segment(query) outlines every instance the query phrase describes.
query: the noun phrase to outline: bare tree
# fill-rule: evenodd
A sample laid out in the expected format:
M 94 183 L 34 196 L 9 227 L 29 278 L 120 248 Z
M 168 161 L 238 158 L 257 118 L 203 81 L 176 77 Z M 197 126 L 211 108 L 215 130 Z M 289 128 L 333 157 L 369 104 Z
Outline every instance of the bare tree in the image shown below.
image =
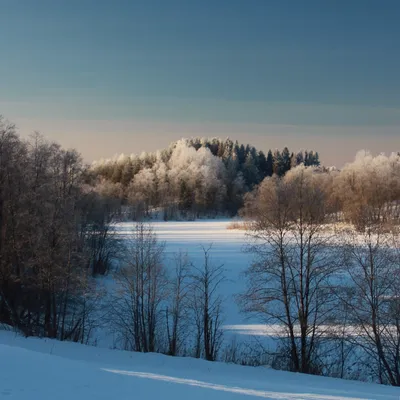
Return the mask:
M 27 162 L 27 149 L 25 144 L 21 142 L 16 132 L 15 127 L 0 116 L 0 321 L 15 326 L 20 325 L 22 311 L 20 305 L 23 301 L 21 296 L 16 295 L 21 291 L 21 278 L 23 258 L 22 254 L 26 248 L 25 235 L 20 235 L 26 225 L 26 206 L 25 201 L 27 188 L 24 173 Z
M 174 273 L 170 282 L 170 288 L 169 299 L 166 310 L 166 318 L 168 342 L 168 354 L 174 356 L 178 354 L 183 341 L 185 340 L 184 333 L 187 336 L 189 313 L 190 279 L 189 273 L 191 265 L 187 253 L 180 252 L 173 255 L 175 267 Z
M 220 291 L 220 287 L 225 279 L 223 265 L 216 265 L 212 263 L 210 251 L 211 252 L 212 247 L 211 244 L 208 248 L 202 247 L 204 257 L 202 267 L 193 266 L 194 273 L 192 277 L 193 282 L 192 305 L 197 332 L 196 339 L 196 356 L 200 357 L 201 352 L 206 360 L 212 361 L 216 360 L 222 341 L 223 334 L 222 327 L 222 297 Z M 202 340 L 202 352 L 200 349 L 200 344 Z
M 300 165 L 281 178 L 276 176 L 264 180 L 251 204 L 247 205 L 254 219 L 249 235 L 252 240 L 248 249 L 256 258 L 246 273 L 248 284 L 246 292 L 238 298 L 243 311 L 256 314 L 268 323 L 277 324 L 280 328 L 277 333 L 281 342 L 280 346 L 288 356 L 286 368 L 302 373 L 321 373 L 318 358 L 319 343 L 324 338 L 326 325 L 329 321 L 331 310 L 335 307 L 334 298 L 331 294 L 331 279 L 340 265 L 334 257 L 330 236 L 324 233 L 323 224 L 327 215 L 327 201 L 324 189 L 324 176 Z
M 116 294 L 112 300 L 112 314 L 115 318 L 114 322 L 125 340 L 127 349 L 144 352 L 154 352 L 158 350 L 157 345 L 158 325 L 161 319 L 161 307 L 167 296 L 167 279 L 165 267 L 163 261 L 164 244 L 158 242 L 156 236 L 151 227 L 138 222 L 132 234 L 125 238 L 126 242 L 125 254 L 122 260 L 123 266 L 116 272 L 115 277 L 118 288 Z
M 80 204 L 82 210 L 81 217 L 81 237 L 84 244 L 88 259 L 88 267 L 92 275 L 104 275 L 108 273 L 117 257 L 120 243 L 116 234 L 115 223 L 121 202 L 108 194 L 103 194 L 93 190 L 89 189 L 84 191 Z
M 370 361 L 366 367 L 371 368 L 382 384 L 386 383 L 400 387 L 400 266 L 398 233 L 388 231 L 385 223 L 372 223 L 361 233 L 350 232 L 346 235 L 344 248 L 347 264 L 347 282 L 344 283 L 340 298 L 347 308 L 355 331 L 349 339 L 352 343 L 366 352 Z

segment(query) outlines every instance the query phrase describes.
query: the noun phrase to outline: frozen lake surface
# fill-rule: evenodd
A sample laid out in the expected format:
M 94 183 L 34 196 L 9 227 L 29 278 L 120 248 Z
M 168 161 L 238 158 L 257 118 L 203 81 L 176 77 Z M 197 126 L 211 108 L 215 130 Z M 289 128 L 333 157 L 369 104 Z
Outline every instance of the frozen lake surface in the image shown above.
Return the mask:
M 247 239 L 245 231 L 228 229 L 226 228 L 233 221 L 229 219 L 219 220 L 202 220 L 191 222 L 152 222 L 151 224 L 160 242 L 165 242 L 166 248 L 165 254 L 170 263 L 174 253 L 181 251 L 187 253 L 192 263 L 199 266 L 203 263 L 204 259 L 203 247 L 207 248 L 212 244 L 211 261 L 216 265 L 224 265 L 226 280 L 221 286 L 221 292 L 224 298 L 224 310 L 225 324 L 230 326 L 235 325 L 241 325 L 260 322 L 256 320 L 251 321 L 241 314 L 235 300 L 235 295 L 244 291 L 245 283 L 243 273 L 251 262 L 252 256 L 244 251 Z M 120 223 L 117 230 L 122 234 L 127 234 L 132 231 L 135 223 Z

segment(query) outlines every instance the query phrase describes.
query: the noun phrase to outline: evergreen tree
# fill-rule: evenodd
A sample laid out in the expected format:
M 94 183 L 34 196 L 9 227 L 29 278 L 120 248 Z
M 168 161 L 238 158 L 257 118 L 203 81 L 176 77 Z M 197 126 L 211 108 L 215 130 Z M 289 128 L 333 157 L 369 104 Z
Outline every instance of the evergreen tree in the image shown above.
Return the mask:
M 223 141 L 221 141 L 223 140 L 219 141 L 218 145 L 217 156 L 219 158 L 223 158 L 225 146 Z
M 272 176 L 274 171 L 274 159 L 273 154 L 271 150 L 269 150 L 267 156 L 266 162 L 266 166 L 265 175 L 268 176 Z
M 255 184 L 259 183 L 259 176 L 258 169 L 252 154 L 249 152 L 243 165 L 242 170 L 243 174 L 246 184 L 249 188 L 252 188 Z
M 250 145 L 249 152 L 252 156 L 256 163 L 257 165 L 257 160 L 258 156 L 257 149 L 256 151 L 255 147 L 251 146 Z
M 238 156 L 239 163 L 240 165 L 244 164 L 244 163 L 246 159 L 246 152 L 245 148 L 243 144 L 241 144 L 239 148 L 238 154 L 239 158 Z
M 267 176 L 267 159 L 264 153 L 265 152 L 259 151 L 257 159 L 257 166 L 259 170 L 260 178 L 261 180 Z
M 301 151 L 296 154 L 296 165 L 300 165 L 304 163 L 304 156 L 302 151 Z
M 309 155 L 307 149 L 304 153 L 304 164 L 305 166 L 309 166 Z
M 282 156 L 279 150 L 275 150 L 273 157 L 273 173 L 279 176 L 283 176 L 284 174 L 284 164 Z
M 217 138 L 213 138 L 209 144 L 209 148 L 211 152 L 214 156 L 217 156 L 218 154 L 219 144 L 219 140 Z
M 222 157 L 224 161 L 229 159 L 230 158 L 231 158 L 233 152 L 234 146 L 233 142 L 228 138 L 225 142 L 224 147 L 224 149 Z
M 286 146 L 281 153 L 282 163 L 282 170 L 281 174 L 283 175 L 290 170 L 291 164 L 291 158 L 289 150 Z
M 320 165 L 319 155 L 317 151 L 314 156 L 314 158 L 313 165 L 317 166 L 321 166 Z
M 291 169 L 296 167 L 298 165 L 297 163 L 297 159 L 296 155 L 292 152 L 290 160 L 290 167 Z

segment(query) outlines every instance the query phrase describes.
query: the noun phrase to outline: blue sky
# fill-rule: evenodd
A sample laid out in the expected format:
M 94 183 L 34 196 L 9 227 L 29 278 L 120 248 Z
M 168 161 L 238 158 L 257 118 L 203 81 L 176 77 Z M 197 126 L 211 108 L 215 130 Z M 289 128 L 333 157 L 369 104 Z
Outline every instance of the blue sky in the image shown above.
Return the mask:
M 328 163 L 347 161 L 356 150 L 368 146 L 374 151 L 400 150 L 400 2 L 388 0 L 377 1 L 218 0 L 98 1 L 86 0 L 2 0 L 0 19 L 0 113 L 16 122 L 23 134 L 39 129 L 47 136 L 79 149 L 87 159 L 110 156 L 115 152 L 137 152 L 154 149 L 182 136 L 201 135 L 229 136 L 267 148 L 277 146 L 308 147 L 317 144 Z M 331 141 L 343 144 L 348 152 L 332 149 Z M 99 146 L 92 146 L 94 138 Z

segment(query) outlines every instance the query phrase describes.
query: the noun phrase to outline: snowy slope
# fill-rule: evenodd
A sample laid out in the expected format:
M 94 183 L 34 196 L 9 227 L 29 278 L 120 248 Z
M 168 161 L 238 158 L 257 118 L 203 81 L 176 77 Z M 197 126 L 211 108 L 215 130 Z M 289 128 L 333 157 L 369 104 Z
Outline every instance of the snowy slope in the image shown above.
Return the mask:
M 174 358 L 153 354 L 142 354 L 103 349 L 71 343 L 20 337 L 11 332 L 0 331 L 0 399 L 14 400 L 31 399 L 87 400 L 92 399 L 138 399 L 195 400 L 200 399 L 215 400 L 259 398 L 289 400 L 299 399 L 346 400 L 364 399 L 399 400 L 400 389 L 370 384 L 294 374 L 266 369 L 207 362 L 188 358 Z

